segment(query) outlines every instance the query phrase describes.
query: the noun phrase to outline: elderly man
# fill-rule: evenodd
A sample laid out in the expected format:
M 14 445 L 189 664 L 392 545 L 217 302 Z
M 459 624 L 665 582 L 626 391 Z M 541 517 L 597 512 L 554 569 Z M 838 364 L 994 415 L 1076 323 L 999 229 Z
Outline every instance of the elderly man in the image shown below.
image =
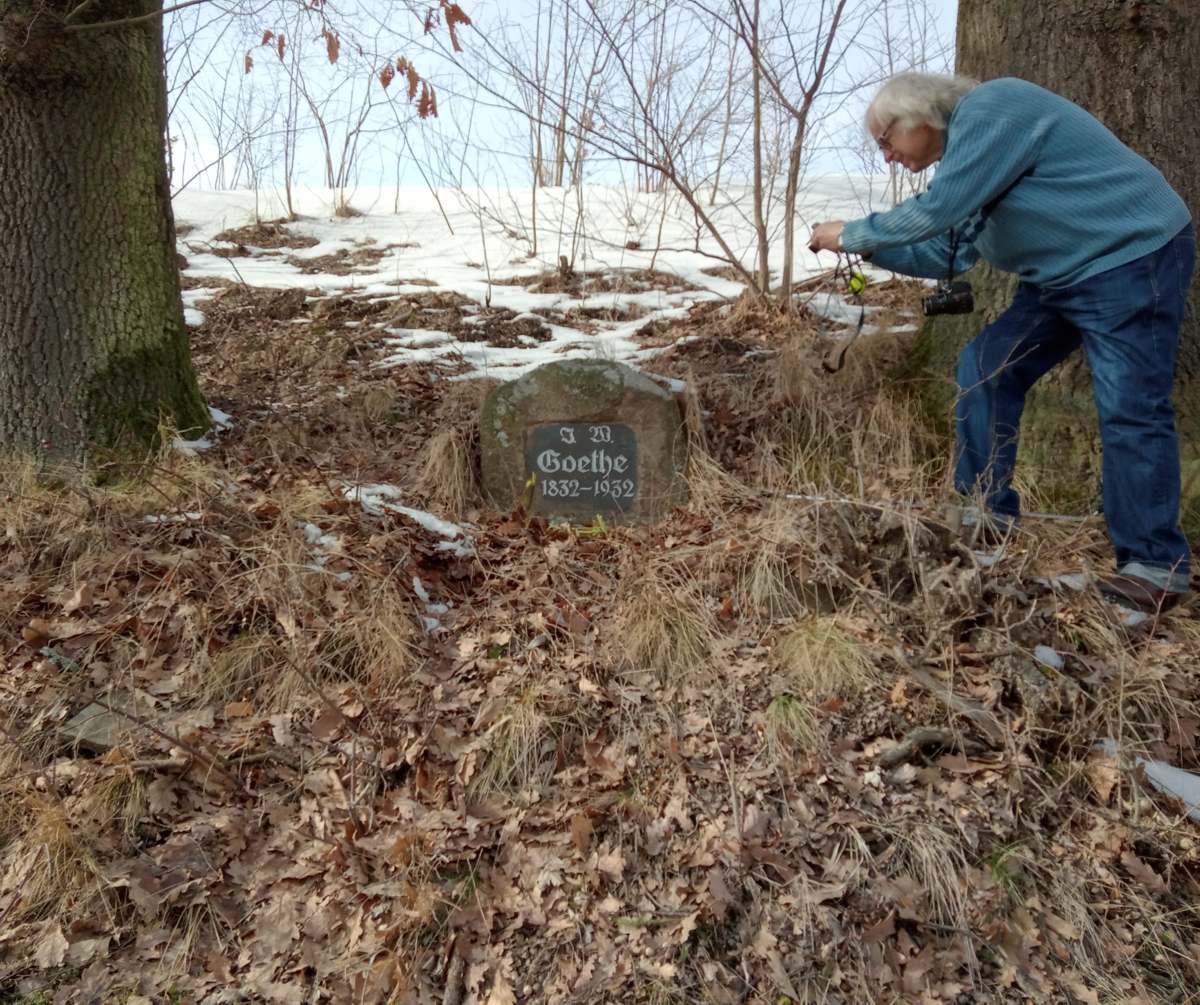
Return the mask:
M 1021 278 L 1012 306 L 962 351 L 958 366 L 956 490 L 983 498 L 991 525 L 1009 528 L 1019 515 L 1019 498 L 1012 486 L 1018 429 L 1027 391 L 1039 378 L 1082 344 L 1093 378 L 1103 451 L 1103 508 L 1117 559 L 1117 574 L 1100 580 L 1101 592 L 1127 605 L 1149 610 L 1167 607 L 1186 594 L 1189 584 L 1189 545 L 1179 526 L 1180 462 L 1171 396 L 1179 332 L 1196 254 L 1189 209 L 1156 168 L 1128 148 L 1091 115 L 1066 99 L 1025 81 L 1008 78 L 981 83 L 961 77 L 905 74 L 887 81 L 870 105 L 865 124 L 887 160 L 915 172 L 941 162 L 927 190 L 893 208 L 856 221 L 821 223 L 812 233 L 810 249 L 859 253 L 880 267 L 908 275 L 944 279 L 982 259 Z

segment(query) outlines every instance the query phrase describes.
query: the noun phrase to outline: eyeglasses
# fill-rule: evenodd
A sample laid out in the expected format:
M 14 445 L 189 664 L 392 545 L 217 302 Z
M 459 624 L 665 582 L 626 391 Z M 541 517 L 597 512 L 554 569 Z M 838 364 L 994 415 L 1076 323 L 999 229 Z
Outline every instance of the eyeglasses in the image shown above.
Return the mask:
M 876 142 L 880 151 L 886 154 L 892 151 L 889 135 L 896 126 L 899 120 L 893 120 L 883 132 L 877 137 Z

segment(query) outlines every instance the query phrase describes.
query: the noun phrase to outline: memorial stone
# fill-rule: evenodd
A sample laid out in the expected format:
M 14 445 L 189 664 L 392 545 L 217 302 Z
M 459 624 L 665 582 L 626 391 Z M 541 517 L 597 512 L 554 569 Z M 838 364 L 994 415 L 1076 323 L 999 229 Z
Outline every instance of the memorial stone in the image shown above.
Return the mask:
M 687 459 L 687 437 L 674 394 L 625 364 L 600 360 L 571 360 L 547 364 L 490 392 L 481 413 L 481 465 L 484 493 L 497 508 L 512 509 L 525 497 L 532 513 L 582 522 L 602 517 L 609 522 L 654 520 L 688 499 L 684 475 Z

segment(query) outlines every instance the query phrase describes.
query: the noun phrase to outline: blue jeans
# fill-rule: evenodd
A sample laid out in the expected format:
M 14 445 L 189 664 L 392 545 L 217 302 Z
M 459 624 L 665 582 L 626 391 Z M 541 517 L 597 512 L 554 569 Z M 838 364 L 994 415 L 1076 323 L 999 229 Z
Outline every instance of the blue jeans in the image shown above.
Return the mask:
M 1104 511 L 1119 567 L 1153 571 L 1160 586 L 1186 591 L 1190 548 L 1179 526 L 1180 458 L 1171 397 L 1181 320 L 1190 287 L 1195 257 L 1195 237 L 1190 225 L 1159 250 L 1067 288 L 1051 289 L 1020 282 L 1011 307 L 962 350 L 958 363 L 956 489 L 965 495 L 980 493 L 990 511 L 1012 518 L 1019 514 L 1019 498 L 1011 483 L 1017 451 L 1018 428 L 1027 392 L 1039 378 L 1082 344 L 1092 375 L 1102 443 L 1102 478 Z

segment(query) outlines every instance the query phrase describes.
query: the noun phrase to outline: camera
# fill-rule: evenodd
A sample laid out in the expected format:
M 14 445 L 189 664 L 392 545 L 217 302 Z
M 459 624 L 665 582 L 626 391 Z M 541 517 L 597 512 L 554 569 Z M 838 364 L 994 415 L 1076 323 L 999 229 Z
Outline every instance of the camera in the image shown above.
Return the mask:
M 970 284 L 966 281 L 944 282 L 938 284 L 934 293 L 922 300 L 923 312 L 925 316 L 968 314 L 974 311 L 973 295 Z

